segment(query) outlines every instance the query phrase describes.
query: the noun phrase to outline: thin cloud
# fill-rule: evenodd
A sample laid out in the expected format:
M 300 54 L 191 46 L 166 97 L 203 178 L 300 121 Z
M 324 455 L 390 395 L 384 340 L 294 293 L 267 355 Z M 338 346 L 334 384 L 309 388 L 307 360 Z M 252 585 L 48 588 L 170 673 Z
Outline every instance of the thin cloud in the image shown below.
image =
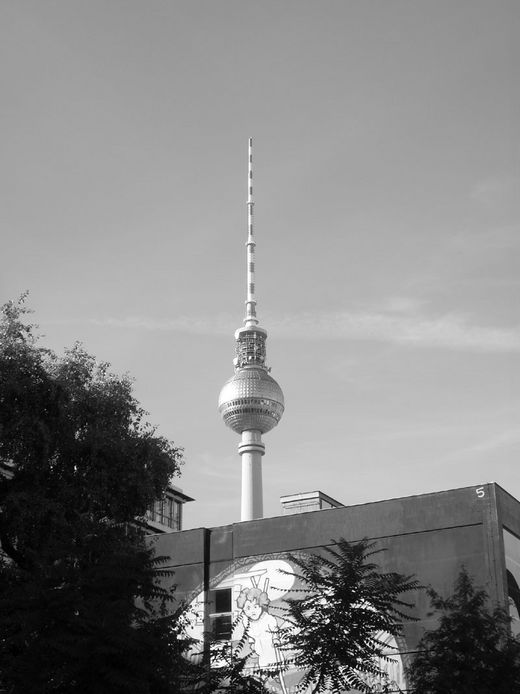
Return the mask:
M 228 481 L 237 477 L 237 460 L 235 456 L 216 456 L 215 453 L 202 452 L 190 461 L 191 465 L 197 470 L 197 474 L 203 477 L 208 477 L 215 478 L 219 480 Z
M 520 193 L 520 177 L 516 176 L 491 176 L 476 183 L 470 192 L 470 198 L 485 208 L 489 210 L 503 209 L 505 207 L 513 209 L 518 209 Z
M 465 316 L 453 314 L 430 318 L 419 315 L 404 315 L 379 312 L 335 312 L 320 314 L 304 314 L 300 316 L 294 316 L 284 321 L 269 323 L 272 334 L 302 338 L 325 339 L 375 340 L 414 347 L 437 348 L 483 352 L 520 352 L 520 329 L 506 329 L 471 324 Z
M 520 431 L 516 428 L 501 431 L 475 442 L 470 445 L 451 452 L 434 462 L 437 465 L 450 464 L 463 461 L 468 459 L 475 460 L 475 456 L 482 454 L 489 455 L 505 448 L 517 447 L 520 443 Z
M 412 313 L 416 312 L 424 306 L 426 302 L 425 300 L 403 296 L 390 296 L 385 299 L 379 307 L 379 311 L 383 313 L 389 312 L 392 313 Z
M 236 326 L 230 315 L 220 314 L 209 317 L 202 317 L 180 316 L 168 319 L 157 319 L 140 316 L 130 316 L 122 318 L 108 317 L 101 319 L 90 319 L 90 323 L 98 326 L 137 330 L 142 330 L 154 332 L 179 332 L 191 334 L 210 335 L 228 335 L 233 332 Z
M 449 240 L 449 244 L 458 252 L 462 251 L 466 253 L 470 252 L 474 254 L 478 254 L 492 252 L 517 251 L 520 246 L 520 224 L 510 224 L 506 225 L 498 226 L 483 230 L 465 229 L 457 233 Z
M 445 349 L 486 353 L 511 353 L 520 351 L 520 328 L 503 328 L 473 324 L 466 315 L 451 313 L 431 318 L 418 312 L 395 311 L 362 311 L 310 312 L 281 317 L 266 314 L 265 323 L 272 336 L 313 340 L 363 340 L 384 342 L 412 347 Z M 183 316 L 164 320 L 139 317 L 92 319 L 92 323 L 99 326 L 138 330 L 178 332 L 203 335 L 228 336 L 238 327 L 236 319 L 224 314 L 207 318 Z

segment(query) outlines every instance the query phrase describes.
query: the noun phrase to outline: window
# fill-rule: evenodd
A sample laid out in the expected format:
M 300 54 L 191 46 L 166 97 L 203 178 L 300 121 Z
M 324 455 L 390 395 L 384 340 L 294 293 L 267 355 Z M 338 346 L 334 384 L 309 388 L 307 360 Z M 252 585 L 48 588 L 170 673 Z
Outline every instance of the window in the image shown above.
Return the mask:
M 174 530 L 181 530 L 182 520 L 182 503 L 177 500 L 173 496 L 167 495 L 163 499 L 155 501 L 152 508 L 147 511 L 146 516 L 151 521 L 158 523 Z
M 214 638 L 218 640 L 231 640 L 233 621 L 232 615 L 231 594 L 231 588 L 211 591 L 209 595 L 210 603 L 210 617 L 211 631 Z

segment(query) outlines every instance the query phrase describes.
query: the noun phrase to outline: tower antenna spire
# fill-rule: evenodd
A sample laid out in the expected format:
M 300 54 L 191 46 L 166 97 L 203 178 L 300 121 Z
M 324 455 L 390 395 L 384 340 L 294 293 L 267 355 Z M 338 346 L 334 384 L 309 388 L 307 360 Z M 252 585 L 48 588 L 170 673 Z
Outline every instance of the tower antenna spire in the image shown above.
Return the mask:
M 255 254 L 256 244 L 254 234 L 254 211 L 253 188 L 253 155 L 252 153 L 253 139 L 249 137 L 248 146 L 248 196 L 247 200 L 248 220 L 248 234 L 246 243 L 247 251 L 247 274 L 246 313 L 244 323 L 246 327 L 251 327 L 258 324 L 258 320 L 256 316 L 255 281 Z

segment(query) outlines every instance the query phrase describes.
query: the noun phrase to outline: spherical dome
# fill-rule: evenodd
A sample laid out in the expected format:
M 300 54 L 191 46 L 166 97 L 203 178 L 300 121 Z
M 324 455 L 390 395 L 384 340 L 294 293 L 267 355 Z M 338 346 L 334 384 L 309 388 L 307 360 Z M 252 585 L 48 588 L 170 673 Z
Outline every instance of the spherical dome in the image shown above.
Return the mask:
M 219 410 L 224 420 L 225 424 L 238 433 L 248 430 L 257 430 L 262 433 L 266 433 L 279 423 L 284 410 L 284 399 L 282 391 L 277 382 L 262 367 L 245 367 L 236 371 L 233 377 L 228 380 L 221 390 L 219 398 Z

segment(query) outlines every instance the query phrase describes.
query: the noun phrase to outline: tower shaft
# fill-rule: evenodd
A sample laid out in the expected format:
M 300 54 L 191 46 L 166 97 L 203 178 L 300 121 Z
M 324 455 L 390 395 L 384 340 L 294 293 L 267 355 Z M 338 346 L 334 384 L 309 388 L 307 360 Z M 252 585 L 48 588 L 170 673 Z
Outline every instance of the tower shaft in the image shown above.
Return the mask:
M 242 437 L 238 449 L 241 457 L 242 469 L 241 500 L 241 521 L 245 521 L 262 518 L 263 514 L 262 471 L 262 457 L 265 452 L 265 447 L 262 441 L 260 431 L 251 430 L 242 432 Z

